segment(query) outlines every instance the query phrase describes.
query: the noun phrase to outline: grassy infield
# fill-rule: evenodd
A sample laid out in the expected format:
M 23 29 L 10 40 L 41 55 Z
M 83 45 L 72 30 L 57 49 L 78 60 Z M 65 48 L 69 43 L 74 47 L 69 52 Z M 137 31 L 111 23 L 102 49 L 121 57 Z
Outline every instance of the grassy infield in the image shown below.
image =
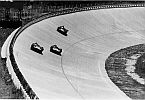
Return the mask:
M 134 66 L 136 67 L 135 72 L 136 73 L 141 77 L 145 79 L 143 76 L 144 74 L 145 76 L 145 72 L 142 72 L 142 70 L 137 70 L 141 68 L 140 67 L 143 69 L 145 69 L 145 67 L 140 65 L 144 65 L 144 63 L 140 62 L 143 60 L 138 60 L 139 59 L 141 58 L 142 59 L 144 58 L 145 60 L 145 56 L 143 56 L 145 53 L 145 44 L 138 44 L 140 45 L 131 46 L 117 51 L 111 54 L 107 59 L 105 63 L 105 68 L 108 74 L 108 75 L 113 82 L 114 83 L 124 92 L 131 98 L 134 99 L 140 100 L 140 99 L 144 100 L 145 98 L 145 86 L 139 83 L 133 79 L 128 75 L 127 74 L 125 68 L 128 66 L 126 65 L 125 65 L 128 59 L 129 60 L 133 60 L 130 57 L 134 55 L 138 54 L 142 55 L 137 59 L 137 62 L 139 62 L 132 66 Z

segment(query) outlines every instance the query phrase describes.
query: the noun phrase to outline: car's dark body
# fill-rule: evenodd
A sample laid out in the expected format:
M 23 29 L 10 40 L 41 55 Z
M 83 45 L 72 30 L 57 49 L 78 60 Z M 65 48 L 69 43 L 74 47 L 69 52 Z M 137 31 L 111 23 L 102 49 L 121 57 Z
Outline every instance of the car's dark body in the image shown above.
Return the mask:
M 67 36 L 68 29 L 67 31 L 66 27 L 65 29 L 64 26 L 61 26 L 57 28 L 57 31 L 62 34 L 62 35 Z
M 52 45 L 50 48 L 50 52 L 54 53 L 61 56 L 62 50 L 63 49 L 58 48 L 57 45 Z
M 32 43 L 31 48 L 29 48 L 33 51 L 43 55 L 43 52 L 44 48 L 42 47 L 37 43 Z

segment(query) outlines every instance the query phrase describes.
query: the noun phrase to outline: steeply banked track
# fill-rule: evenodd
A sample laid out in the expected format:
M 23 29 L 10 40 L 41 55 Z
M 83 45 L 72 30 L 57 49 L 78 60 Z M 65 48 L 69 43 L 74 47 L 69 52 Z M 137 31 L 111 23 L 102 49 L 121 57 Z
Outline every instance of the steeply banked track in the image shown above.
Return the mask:
M 138 4 L 134 5 L 130 4 L 124 4 L 122 5 L 111 5 L 113 6 L 109 5 L 97 6 L 93 7 L 79 8 L 77 8 L 64 11 L 66 10 L 64 10 L 54 13 L 44 15 L 40 17 L 39 18 L 32 21 L 19 29 L 14 36 L 10 44 L 9 50 L 10 54 L 10 57 L 11 63 L 13 67 L 13 69 L 16 74 L 16 75 L 18 78 L 23 88 L 26 92 L 28 94 L 29 98 L 34 99 L 39 99 L 39 98 L 35 92 L 35 90 L 34 92 L 25 78 L 22 74 L 20 70 L 19 71 L 19 66 L 18 66 L 13 53 L 14 52 L 13 48 L 15 44 L 15 42 L 17 38 L 21 33 L 23 31 L 28 27 L 35 23 L 39 22 L 45 19 L 58 16 L 61 15 L 62 15 L 78 12 L 92 10 L 106 9 L 117 8 L 121 8 L 136 7 L 144 7 L 145 5 L 145 4 Z

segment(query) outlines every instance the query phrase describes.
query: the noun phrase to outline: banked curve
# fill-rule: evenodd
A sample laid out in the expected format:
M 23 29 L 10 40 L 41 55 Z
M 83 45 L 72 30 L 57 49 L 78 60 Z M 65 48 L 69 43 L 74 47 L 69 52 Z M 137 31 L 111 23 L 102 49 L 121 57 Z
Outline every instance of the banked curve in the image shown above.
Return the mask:
M 10 53 L 10 59 L 12 63 L 13 68 L 15 72 L 16 73 L 18 78 L 20 79 L 18 80 L 21 80 L 21 85 L 22 83 L 23 87 L 29 86 L 26 88 L 30 88 L 31 89 L 27 89 L 30 91 L 28 91 L 25 89 L 27 93 L 30 97 L 30 98 L 34 99 L 32 98 L 39 98 L 37 96 L 31 88 L 28 84 L 27 82 L 21 73 L 19 69 L 15 60 L 15 58 L 13 54 L 13 47 L 17 38 L 23 30 L 24 30 L 28 27 L 34 24 L 35 23 L 36 23 L 48 18 L 58 16 L 63 14 L 67 14 L 68 12 L 65 13 L 61 12 L 62 13 L 54 14 L 50 14 L 40 17 L 40 18 L 33 21 L 23 27 L 19 29 L 12 40 L 12 43 L 11 41 L 9 49 Z M 74 11 L 70 11 L 69 13 L 73 13 L 76 12 L 75 9 Z M 84 8 L 83 10 L 81 9 L 78 11 L 84 11 Z M 26 85 L 23 85 L 23 81 L 25 84 Z M 85 10 L 89 10 L 91 9 L 87 9 Z M 22 77 L 24 78 L 19 78 L 21 77 Z

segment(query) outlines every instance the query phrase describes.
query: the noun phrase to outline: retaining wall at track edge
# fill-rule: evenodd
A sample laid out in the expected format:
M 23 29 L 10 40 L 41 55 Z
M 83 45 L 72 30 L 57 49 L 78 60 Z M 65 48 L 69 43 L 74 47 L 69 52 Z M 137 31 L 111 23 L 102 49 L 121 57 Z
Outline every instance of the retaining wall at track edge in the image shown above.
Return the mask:
M 17 89 L 21 89 L 23 93 L 24 98 L 29 99 L 30 98 L 26 92 L 21 84 L 21 83 L 16 74 L 13 68 L 13 66 L 11 62 L 10 57 L 8 57 L 6 61 L 6 65 L 8 69 L 10 75 L 11 75 L 13 82 Z
M 17 81 L 15 84 L 20 87 L 21 87 L 24 93 L 28 95 L 25 96 L 28 97 L 31 99 L 39 99 L 38 97 L 29 85 L 27 81 L 26 81 L 24 77 L 20 71 L 15 59 L 13 52 L 13 48 L 16 40 L 18 36 L 19 36 L 21 32 L 31 25 L 33 24 L 41 21 L 48 18 L 57 16 L 67 14 L 78 12 L 92 10 L 106 9 L 111 8 L 120 8 L 135 7 L 144 7 L 145 5 L 145 4 L 135 4 L 137 5 L 131 4 L 124 4 L 120 5 L 105 5 L 101 6 L 89 7 L 80 8 L 76 8 L 69 10 L 64 10 L 56 12 L 57 13 L 46 14 L 30 22 L 24 26 L 19 29 L 18 30 L 15 34 L 14 37 L 13 36 L 11 43 L 10 41 L 9 52 L 10 54 L 7 61 L 8 64 L 7 65 L 12 68 L 7 68 L 10 70 L 8 71 L 13 71 L 9 73 L 12 73 L 12 75 L 15 73 L 14 79 L 13 80 L 14 82 Z
M 11 76 L 11 78 L 13 82 L 17 89 L 21 89 L 23 91 L 23 95 L 25 98 L 29 98 L 29 97 L 25 91 L 24 90 L 20 83 L 20 82 L 17 77 L 13 69 L 10 59 L 9 54 L 10 56 L 9 49 L 10 41 L 11 41 L 15 33 L 19 28 L 15 30 L 8 36 L 8 37 L 4 43 L 1 49 L 1 57 L 3 61 L 5 61 L 7 69 L 8 69 L 8 72 Z

